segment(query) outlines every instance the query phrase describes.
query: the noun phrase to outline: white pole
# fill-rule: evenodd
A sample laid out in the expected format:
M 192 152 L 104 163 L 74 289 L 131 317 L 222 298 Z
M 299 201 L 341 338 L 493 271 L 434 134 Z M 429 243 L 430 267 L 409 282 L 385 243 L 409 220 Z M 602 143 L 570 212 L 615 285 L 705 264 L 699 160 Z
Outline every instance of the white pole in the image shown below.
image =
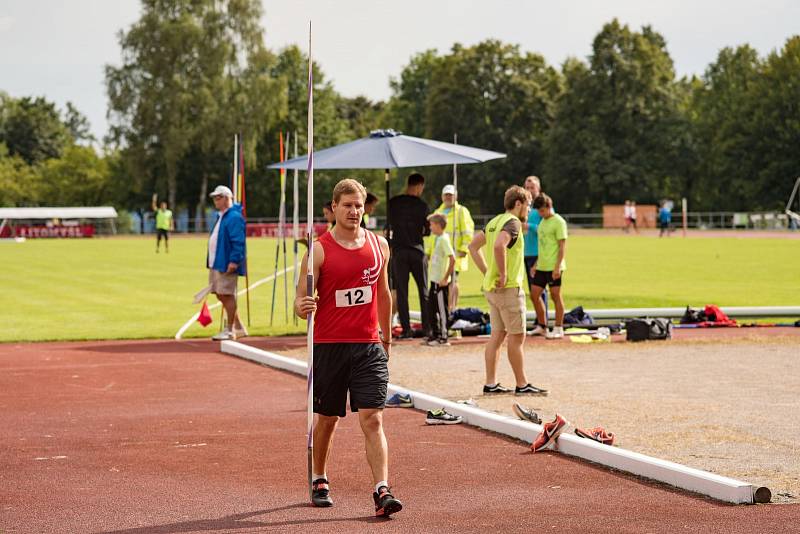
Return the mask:
M 687 217 L 687 200 L 686 197 L 682 198 L 682 236 L 685 238 L 687 234 L 687 228 L 688 224 Z
M 279 221 L 284 271 L 285 273 L 287 269 L 287 260 L 286 237 L 285 227 L 286 223 L 286 172 L 284 171 L 282 175 L 281 184 L 281 195 Z M 288 325 L 288 276 L 284 276 L 284 320 Z M 284 153 L 283 157 L 284 161 L 288 159 L 289 145 L 289 132 L 287 132 L 286 144 L 284 146 Z
M 314 231 L 313 214 L 313 126 L 313 71 L 312 48 L 312 30 L 311 21 L 309 21 L 308 81 L 307 143 L 308 162 L 307 173 L 307 233 L 308 251 L 307 274 L 307 296 L 314 296 L 314 251 L 313 235 Z M 307 321 L 307 339 L 308 361 L 307 388 L 307 440 L 308 462 L 308 475 L 309 493 L 312 494 L 313 450 L 313 377 L 314 355 L 314 312 L 308 314 Z
M 294 262 L 294 266 L 293 287 L 297 287 L 299 272 L 299 266 L 300 258 L 298 254 L 299 226 L 299 192 L 298 177 L 299 171 L 295 168 L 293 176 L 293 227 L 292 232 L 293 240 Z M 295 131 L 294 140 L 294 157 L 297 158 L 298 146 L 298 133 Z M 293 313 L 294 323 L 296 325 L 298 320 L 297 315 Z
M 453 215 L 452 244 L 453 250 L 456 251 L 456 261 L 458 261 L 456 245 L 458 220 L 459 220 L 459 215 L 457 210 L 458 194 L 458 188 L 457 165 L 453 164 L 453 175 L 454 195 L 452 211 Z M 450 299 L 453 303 L 450 312 L 452 312 L 457 306 L 457 299 L 454 298 L 456 287 L 455 272 L 451 279 L 449 290 L 450 292 Z M 457 144 L 457 134 L 454 132 L 454 144 Z

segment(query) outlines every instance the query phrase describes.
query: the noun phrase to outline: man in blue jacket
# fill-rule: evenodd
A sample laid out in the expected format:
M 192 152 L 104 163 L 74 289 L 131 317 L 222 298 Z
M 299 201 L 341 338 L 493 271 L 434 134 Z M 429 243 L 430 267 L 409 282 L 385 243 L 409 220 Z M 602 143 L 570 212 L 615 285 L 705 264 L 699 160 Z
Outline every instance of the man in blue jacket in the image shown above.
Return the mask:
M 207 268 L 209 269 L 209 281 L 211 292 L 215 294 L 225 309 L 227 321 L 222 331 L 211 338 L 215 340 L 233 339 L 247 334 L 237 314 L 237 287 L 238 277 L 245 274 L 246 262 L 245 220 L 241 214 L 241 204 L 234 204 L 232 191 L 228 187 L 219 185 L 210 195 L 219 213 L 209 237 L 208 246 Z

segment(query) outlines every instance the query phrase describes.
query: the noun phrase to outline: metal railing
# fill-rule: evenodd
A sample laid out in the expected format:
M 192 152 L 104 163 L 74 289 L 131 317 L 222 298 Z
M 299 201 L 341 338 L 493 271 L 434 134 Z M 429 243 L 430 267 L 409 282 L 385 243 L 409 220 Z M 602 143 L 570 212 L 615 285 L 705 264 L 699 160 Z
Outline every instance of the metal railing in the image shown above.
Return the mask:
M 687 226 L 691 229 L 734 229 L 767 230 L 798 229 L 798 222 L 779 211 L 763 212 L 696 211 L 687 213 Z M 119 233 L 147 234 L 155 232 L 155 220 L 152 213 L 146 213 L 141 217 L 128 215 L 126 219 L 117 221 L 117 229 Z M 571 228 L 603 229 L 603 215 L 598 213 L 561 213 Z M 176 220 L 176 233 L 207 233 L 214 218 L 205 218 L 198 224 L 195 218 L 178 216 Z M 247 224 L 278 224 L 278 217 L 250 217 Z M 482 229 L 495 215 L 472 215 L 476 229 Z M 672 229 L 682 228 L 681 212 L 673 212 Z M 657 227 L 657 222 L 640 220 L 638 226 L 646 228 Z M 376 221 L 376 228 L 383 228 L 385 224 L 385 216 L 373 216 Z M 305 233 L 305 221 L 301 219 L 300 234 Z M 291 235 L 291 222 L 287 222 L 287 236 Z M 324 218 L 315 218 L 315 223 L 325 223 Z

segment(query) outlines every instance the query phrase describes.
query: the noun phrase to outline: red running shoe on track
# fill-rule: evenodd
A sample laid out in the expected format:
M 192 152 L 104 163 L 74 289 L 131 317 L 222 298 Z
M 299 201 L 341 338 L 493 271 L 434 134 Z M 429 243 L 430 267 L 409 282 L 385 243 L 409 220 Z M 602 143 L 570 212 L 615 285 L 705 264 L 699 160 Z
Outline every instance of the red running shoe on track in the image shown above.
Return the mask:
M 531 446 L 531 449 L 534 453 L 539 452 L 547 448 L 553 444 L 558 437 L 565 429 L 569 423 L 564 418 L 557 414 L 552 422 L 544 424 L 543 430 L 536 439 Z
M 607 432 L 601 427 L 596 427 L 587 431 L 580 428 L 575 428 L 575 434 L 583 438 L 591 439 L 600 443 L 608 445 L 613 445 L 615 437 L 614 432 Z

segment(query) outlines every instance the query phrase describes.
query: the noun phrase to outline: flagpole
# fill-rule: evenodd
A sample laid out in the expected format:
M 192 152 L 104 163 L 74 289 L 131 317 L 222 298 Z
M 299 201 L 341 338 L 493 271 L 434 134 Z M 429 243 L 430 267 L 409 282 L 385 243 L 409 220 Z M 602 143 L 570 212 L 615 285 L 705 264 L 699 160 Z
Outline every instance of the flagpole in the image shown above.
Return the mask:
M 299 226 L 299 200 L 298 169 L 294 169 L 293 180 L 293 234 L 294 268 L 293 287 L 297 287 L 299 276 L 299 263 L 300 259 L 298 254 Z M 295 130 L 294 141 L 294 157 L 297 157 L 298 134 Z M 298 321 L 297 315 L 293 313 L 294 324 L 297 325 Z
M 307 274 L 307 296 L 314 296 L 314 283 L 313 198 L 313 82 L 312 37 L 312 30 L 311 21 L 309 21 L 308 81 L 307 146 L 308 159 L 307 174 L 307 235 L 308 251 Z M 312 496 L 313 450 L 313 388 L 314 344 L 314 313 L 310 312 L 307 317 L 307 339 L 308 361 L 307 386 L 307 448 L 308 456 L 307 467 L 309 495 Z
M 242 135 L 240 132 L 239 137 L 239 159 L 240 163 L 239 168 L 239 173 L 241 192 L 241 196 L 240 200 L 242 207 L 242 213 L 245 224 L 245 239 L 246 237 L 247 218 L 246 205 L 246 190 L 244 164 L 244 156 Z M 251 326 L 250 314 L 251 316 L 250 297 L 249 272 L 247 261 L 246 247 L 245 250 L 244 263 L 245 272 L 246 290 L 247 326 Z
M 270 316 L 270 326 L 274 325 L 273 324 L 275 303 L 280 252 L 280 245 L 282 236 L 281 219 L 281 212 L 282 200 L 279 206 L 279 215 L 278 234 L 276 243 L 275 262 L 274 266 L 273 285 Z M 279 133 L 279 145 L 280 161 L 284 162 L 284 147 L 282 130 Z M 285 181 L 285 169 L 280 169 L 280 181 L 282 185 Z

